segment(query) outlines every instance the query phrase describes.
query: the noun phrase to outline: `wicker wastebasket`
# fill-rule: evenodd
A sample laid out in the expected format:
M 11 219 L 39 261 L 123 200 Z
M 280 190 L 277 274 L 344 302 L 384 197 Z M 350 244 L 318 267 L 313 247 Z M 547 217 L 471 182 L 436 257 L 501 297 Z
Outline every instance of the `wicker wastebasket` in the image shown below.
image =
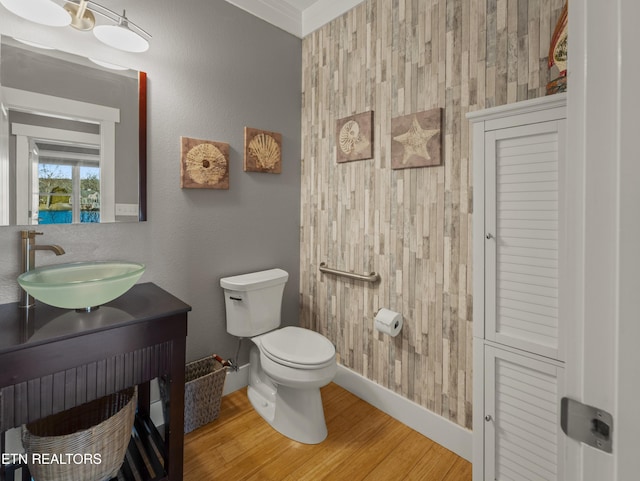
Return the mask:
M 28 424 L 23 427 L 22 440 L 27 456 L 27 462 L 31 475 L 35 481 L 106 481 L 116 476 L 123 462 L 131 436 L 137 401 L 137 390 L 132 387 Z
M 184 419 L 184 432 L 188 433 L 216 419 L 219 415 L 222 395 L 226 374 L 225 365 L 220 361 L 217 355 L 208 357 L 187 363 L 185 367 Z M 166 422 L 169 397 L 168 387 L 161 378 L 159 384 L 165 420 Z

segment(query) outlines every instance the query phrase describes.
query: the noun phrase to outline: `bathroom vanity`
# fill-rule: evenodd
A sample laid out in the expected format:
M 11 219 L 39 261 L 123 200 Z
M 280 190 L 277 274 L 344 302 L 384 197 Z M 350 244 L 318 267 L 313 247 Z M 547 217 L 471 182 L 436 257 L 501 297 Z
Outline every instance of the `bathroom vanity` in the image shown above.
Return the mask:
M 32 309 L 19 309 L 17 303 L 0 305 L 0 414 L 1 452 L 5 453 L 5 431 L 124 389 L 138 385 L 138 408 L 128 454 L 120 474 L 125 479 L 164 480 L 178 481 L 182 479 L 183 467 L 185 350 L 187 327 L 187 314 L 191 307 L 152 283 L 142 283 L 134 286 L 122 296 L 92 312 L 80 312 L 56 308 L 39 303 Z M 170 397 L 167 422 L 162 437 L 150 420 L 150 380 L 162 376 L 168 382 Z M 0 465 L 0 480 L 13 479 L 17 466 Z M 22 479 L 30 479 L 24 467 Z

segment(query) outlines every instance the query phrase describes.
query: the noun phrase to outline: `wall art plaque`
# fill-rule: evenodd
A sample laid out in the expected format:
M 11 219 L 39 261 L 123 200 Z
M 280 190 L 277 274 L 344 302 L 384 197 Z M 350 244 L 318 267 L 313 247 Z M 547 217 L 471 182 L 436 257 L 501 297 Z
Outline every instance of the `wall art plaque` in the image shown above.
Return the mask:
M 337 120 L 336 125 L 336 161 L 339 163 L 352 161 L 369 159 L 373 157 L 373 111 L 368 111 L 363 113 L 354 115 Z
M 244 172 L 255 172 L 272 173 L 277 174 L 281 173 L 282 147 L 282 135 L 279 133 L 245 127 L 245 135 Z
M 225 143 L 191 138 L 187 137 L 181 137 L 181 188 L 229 189 L 229 144 Z
M 441 150 L 441 129 L 443 108 L 437 108 L 395 118 L 391 121 L 391 134 L 392 138 L 391 149 L 391 165 L 392 169 L 435 166 L 441 165 L 442 161 Z

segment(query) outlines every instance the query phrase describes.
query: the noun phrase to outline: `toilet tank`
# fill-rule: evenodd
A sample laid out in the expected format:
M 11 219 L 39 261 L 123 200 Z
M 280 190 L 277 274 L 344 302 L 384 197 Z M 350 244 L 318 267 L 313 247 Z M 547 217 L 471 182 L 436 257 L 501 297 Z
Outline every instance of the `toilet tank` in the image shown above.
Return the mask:
M 288 273 L 281 269 L 272 269 L 263 271 L 223 278 L 219 282 L 224 291 L 226 311 L 227 332 L 238 337 L 252 337 L 275 329 L 281 324 L 281 310 L 284 287 L 288 279 Z

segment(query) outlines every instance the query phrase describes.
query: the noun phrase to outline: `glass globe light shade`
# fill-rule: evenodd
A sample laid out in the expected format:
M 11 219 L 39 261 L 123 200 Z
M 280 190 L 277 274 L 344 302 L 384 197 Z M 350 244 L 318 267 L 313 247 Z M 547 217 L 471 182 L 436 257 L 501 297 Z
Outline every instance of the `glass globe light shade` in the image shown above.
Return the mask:
M 71 22 L 71 16 L 63 7 L 50 0 L 0 0 L 0 3 L 8 10 L 16 15 L 33 22 L 44 25 L 60 27 L 69 25 Z
M 138 53 L 147 51 L 149 47 L 149 42 L 141 36 L 133 31 L 124 24 L 122 25 L 100 25 L 95 27 L 93 31 L 96 38 L 107 45 L 124 51 Z

